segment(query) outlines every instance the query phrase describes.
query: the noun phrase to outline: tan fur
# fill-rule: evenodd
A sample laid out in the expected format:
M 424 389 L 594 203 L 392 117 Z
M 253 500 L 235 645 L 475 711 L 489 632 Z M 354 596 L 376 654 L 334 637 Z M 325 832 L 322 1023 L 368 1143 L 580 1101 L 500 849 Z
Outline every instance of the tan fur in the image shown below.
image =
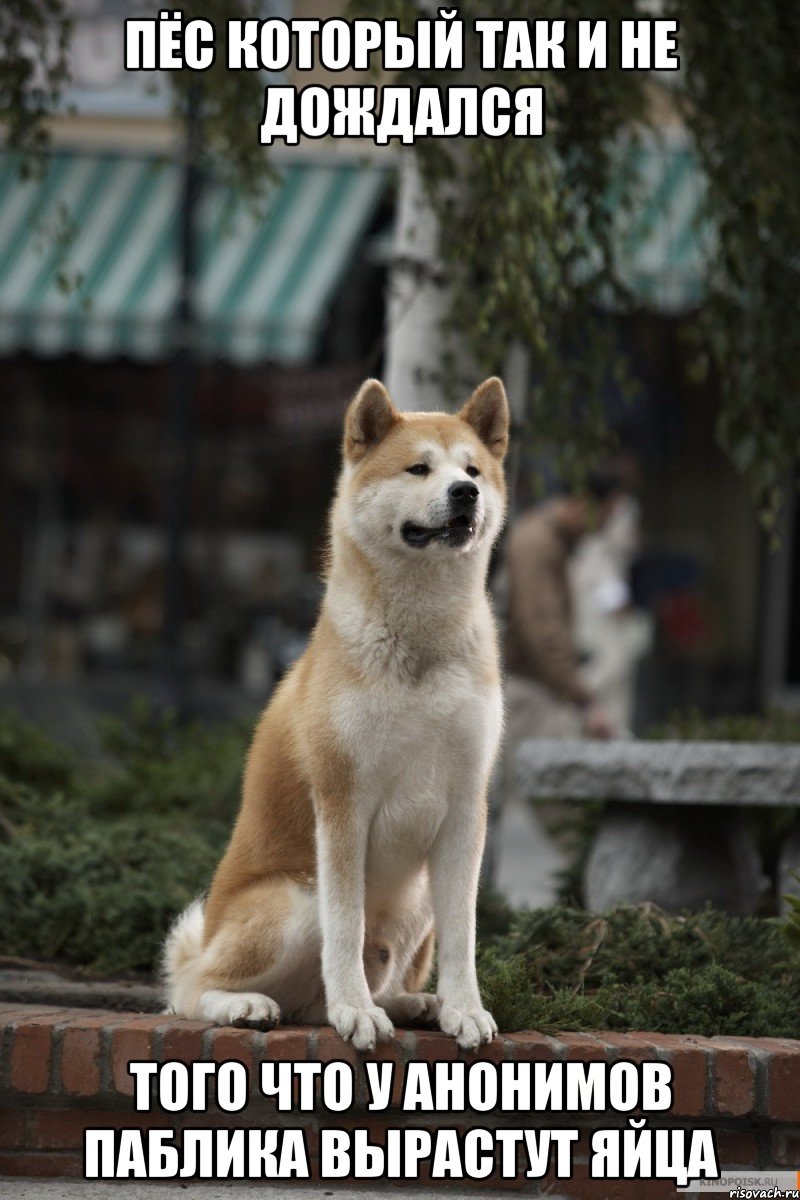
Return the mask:
M 245 768 L 241 808 L 229 845 L 215 875 L 205 907 L 190 913 L 168 942 L 164 958 L 173 1007 L 187 1015 L 222 1020 L 274 1020 L 278 1003 L 285 1014 L 320 1020 L 326 1008 L 318 963 L 326 910 L 317 915 L 317 889 L 324 884 L 355 913 L 360 887 L 363 894 L 361 946 L 364 972 L 372 997 L 386 990 L 386 1009 L 396 1017 L 436 1014 L 435 998 L 420 994 L 431 967 L 434 943 L 424 846 L 418 863 L 411 848 L 407 867 L 394 880 L 384 844 L 407 819 L 413 829 L 421 821 L 388 807 L 366 817 L 361 791 L 371 753 L 405 735 L 391 708 L 397 694 L 409 695 L 398 711 L 404 717 L 417 694 L 430 705 L 437 679 L 460 680 L 497 700 L 499 671 L 495 636 L 485 599 L 484 580 L 489 550 L 502 516 L 505 493 L 502 466 L 509 422 L 501 383 L 488 380 L 459 415 L 398 413 L 377 381 L 367 381 L 347 414 L 343 446 L 344 468 L 332 511 L 326 601 L 306 652 L 278 688 L 256 729 Z M 370 498 L 388 487 L 414 499 L 416 484 L 406 472 L 427 445 L 446 462 L 466 453 L 491 504 L 492 531 L 476 535 L 477 550 L 408 551 L 398 536 L 398 568 L 374 542 L 375 510 Z M 483 844 L 486 780 L 497 735 L 492 735 L 477 773 L 469 836 L 462 839 L 473 868 Z M 353 1038 L 357 1045 L 368 1045 L 376 1030 L 385 1036 L 378 1009 L 353 1007 Z M 397 767 L 388 756 L 380 777 L 391 794 L 392 772 L 414 762 L 397 743 Z M 444 811 L 428 816 L 433 838 Z M 325 853 L 326 880 L 319 880 L 319 852 Z M 241 1004 L 223 999 L 230 992 L 243 994 Z M 462 460 L 446 469 L 464 477 Z M 264 991 L 271 997 L 266 1011 L 257 1001 Z M 371 535 L 359 532 L 362 510 Z M 345 1035 L 349 1015 L 335 1022 Z M 362 884 L 352 877 L 354 870 L 366 871 Z M 366 867 L 353 848 L 364 846 Z M 427 718 L 420 717 L 420 736 L 424 737 Z M 363 714 L 355 701 L 364 694 Z
M 406 993 L 415 993 L 423 991 L 432 969 L 435 946 L 435 938 L 434 931 L 430 930 L 425 939 L 421 942 L 416 951 L 403 981 Z

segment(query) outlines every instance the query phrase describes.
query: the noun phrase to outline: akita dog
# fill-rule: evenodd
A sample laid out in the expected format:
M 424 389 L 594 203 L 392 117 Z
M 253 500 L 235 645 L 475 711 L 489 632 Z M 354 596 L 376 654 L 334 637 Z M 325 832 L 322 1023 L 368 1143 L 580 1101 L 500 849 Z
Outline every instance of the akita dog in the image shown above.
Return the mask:
M 205 903 L 197 901 L 176 921 L 165 944 L 164 969 L 170 1006 L 179 1014 L 223 1024 L 275 1024 L 281 1017 L 312 1023 L 327 1020 L 361 1051 L 391 1037 L 394 1022 L 435 1021 L 465 1049 L 493 1039 L 497 1025 L 481 1003 L 475 969 L 475 905 L 486 820 L 486 791 L 501 732 L 502 704 L 496 633 L 486 592 L 487 562 L 506 510 L 502 464 L 508 445 L 508 407 L 502 382 L 494 377 L 483 383 L 457 415 L 398 412 L 380 381 L 366 380 L 345 415 L 342 471 L 330 519 L 330 549 L 325 598 L 308 648 L 279 686 L 256 728 L 246 765 L 240 814 Z M 438 947 L 438 996 L 423 991 L 433 961 L 434 931 Z

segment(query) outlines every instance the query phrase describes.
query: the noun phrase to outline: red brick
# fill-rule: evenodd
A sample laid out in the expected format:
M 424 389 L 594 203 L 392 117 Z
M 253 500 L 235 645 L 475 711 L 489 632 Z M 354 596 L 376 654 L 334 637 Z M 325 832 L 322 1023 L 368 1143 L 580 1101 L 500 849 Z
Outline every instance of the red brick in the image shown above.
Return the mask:
M 398 1037 L 387 1043 L 379 1043 L 374 1050 L 364 1055 L 365 1060 L 380 1062 L 389 1062 L 394 1064 L 391 1093 L 390 1106 L 395 1108 L 401 1106 L 405 1069 L 405 1051 L 411 1047 L 411 1035 L 398 1032 Z M 363 1097 L 366 1104 L 367 1094 L 366 1075 L 362 1066 L 356 1077 L 356 1087 L 363 1080 Z
M 212 1050 L 212 1056 L 215 1062 L 219 1064 L 229 1061 L 237 1061 L 244 1064 L 252 1081 L 253 1077 L 255 1057 L 254 1052 L 254 1031 L 224 1028 L 215 1030 L 213 1035 Z
M 483 1043 L 476 1048 L 471 1050 L 459 1049 L 459 1056 L 469 1062 L 480 1060 L 498 1063 L 504 1061 L 506 1056 L 505 1043 L 502 1036 L 497 1036 L 487 1043 Z
M 153 1036 L 156 1031 L 164 1027 L 169 1019 L 163 1015 L 145 1018 L 137 1021 L 127 1020 L 123 1023 L 113 1025 L 111 1033 L 111 1063 L 113 1083 L 116 1091 L 123 1095 L 132 1096 L 134 1092 L 134 1081 L 128 1072 L 128 1064 L 133 1061 L 150 1061 L 153 1057 Z
M 506 1035 L 505 1039 L 511 1058 L 516 1061 L 554 1061 L 556 1044 L 553 1039 L 534 1033 L 514 1033 Z
M 387 1128 L 397 1128 L 397 1123 L 392 1120 L 387 1120 L 385 1113 L 374 1113 L 358 1114 L 346 1111 L 341 1113 L 321 1113 L 320 1129 L 333 1128 L 351 1133 L 357 1130 L 365 1130 L 371 1143 L 382 1147 L 386 1145 Z M 309 1147 L 311 1154 L 319 1154 L 318 1137 Z
M 499 1191 L 519 1194 L 525 1190 L 529 1182 L 519 1173 L 511 1179 L 503 1179 L 500 1164 L 498 1157 L 496 1168 L 492 1173 L 481 1179 L 471 1179 L 466 1177 L 462 1180 L 432 1179 L 430 1173 L 430 1163 L 420 1162 L 416 1186 L 425 1188 L 424 1195 L 441 1193 L 446 1197 L 450 1188 L 457 1187 L 459 1192 L 474 1191 L 482 1193 L 489 1191 L 492 1195 Z
M 730 1047 L 715 1048 L 712 1065 L 713 1085 L 713 1111 L 716 1115 L 740 1117 L 752 1113 L 755 1101 L 755 1072 L 747 1051 Z
M 638 1063 L 657 1060 L 656 1048 L 659 1040 L 659 1035 L 655 1034 L 636 1032 L 617 1033 L 604 1031 L 596 1035 L 602 1042 L 616 1050 L 616 1059 L 621 1060 L 626 1060 Z
M 320 1152 L 319 1135 L 319 1130 L 316 1126 L 308 1125 L 303 1125 L 303 1130 L 308 1160 L 313 1160 L 318 1161 Z
M 18 1109 L 0 1109 L 0 1148 L 12 1149 L 21 1147 L 25 1145 L 25 1113 Z
M 705 1112 L 708 1069 L 708 1053 L 704 1045 L 679 1035 L 654 1034 L 654 1041 L 658 1048 L 666 1052 L 667 1059 L 673 1069 L 672 1089 L 673 1101 L 670 1111 L 675 1116 L 700 1116 Z
M 375 1050 L 360 1053 L 355 1050 L 351 1043 L 344 1041 L 331 1027 L 319 1030 L 316 1054 L 312 1054 L 309 1046 L 309 1057 L 323 1064 L 339 1061 L 350 1065 L 353 1070 L 354 1094 L 354 1106 L 360 1110 L 366 1102 L 366 1078 L 363 1066 L 359 1060 L 367 1057 L 380 1059 L 384 1054 L 389 1057 L 396 1052 L 394 1039 L 386 1043 L 378 1043 Z M 319 1076 L 314 1080 L 315 1109 L 322 1113 L 321 1106 L 322 1080 Z M 299 1086 L 296 1080 L 295 1087 L 295 1103 L 297 1103 Z M 396 1073 L 392 1084 L 396 1084 Z
M 578 1126 L 579 1139 L 571 1145 L 571 1158 L 573 1162 L 588 1162 L 592 1153 L 591 1141 L 595 1131 L 595 1125 Z M 547 1127 L 548 1113 L 536 1114 L 536 1123 L 538 1127 Z M 526 1161 L 526 1153 L 520 1148 L 521 1161 Z M 611 1126 L 611 1119 L 606 1123 Z M 556 1152 L 551 1151 L 551 1155 Z
M 107 1009 L 97 1008 L 62 1008 L 61 1013 L 61 1023 L 65 1026 L 83 1027 L 87 1025 L 106 1025 L 114 1023 L 119 1020 L 120 1014 Z
M 212 1108 L 206 1112 L 194 1112 L 189 1109 L 179 1115 L 167 1114 L 168 1117 L 172 1117 L 173 1125 L 179 1124 L 181 1129 L 204 1128 L 222 1129 L 253 1128 L 259 1129 L 272 1128 L 282 1128 L 291 1124 L 291 1114 L 266 1115 L 262 1106 L 247 1106 L 243 1111 L 235 1113 L 221 1113 Z
M 773 1130 L 771 1137 L 771 1161 L 778 1166 L 787 1167 L 800 1170 L 800 1129 L 795 1128 L 790 1130 Z
M 758 1165 L 759 1158 L 758 1143 L 753 1133 L 742 1130 L 722 1130 L 716 1132 L 715 1139 L 719 1164 L 724 1169 L 731 1167 L 754 1167 Z
M 565 1058 L 572 1061 L 608 1061 L 608 1052 L 603 1043 L 595 1036 L 585 1033 L 558 1033 L 555 1040 L 566 1051 Z
M 776 1050 L 771 1054 L 769 1062 L 768 1115 L 771 1119 L 787 1122 L 800 1123 L 800 1045 L 791 1050 L 787 1049 Z
M 0 1153 L 0 1176 L 31 1177 L 83 1177 L 83 1164 L 82 1155 L 35 1153 L 25 1151 L 16 1153 Z
M 53 1029 L 64 1016 L 56 1011 L 53 1015 L 23 1019 L 16 1025 L 11 1052 L 10 1077 L 11 1086 L 18 1091 L 41 1095 L 48 1090 L 52 1055 L 52 1039 Z
M 158 1128 L 173 1127 L 168 1117 L 159 1113 L 112 1112 L 65 1108 L 61 1109 L 37 1109 L 32 1111 L 28 1148 L 39 1150 L 82 1150 L 85 1129 Z
M 56 1012 L 60 1013 L 64 1011 L 56 1006 L 36 1005 L 21 1005 L 8 1002 L 0 1004 L 0 1028 L 6 1027 L 15 1022 L 25 1019 L 46 1015 Z
M 358 1055 L 351 1043 L 345 1041 L 330 1027 L 323 1027 L 318 1030 L 317 1041 L 317 1052 L 316 1057 L 320 1062 L 341 1061 L 349 1062 L 355 1068 L 358 1063 Z
M 124 1017 L 128 1015 L 106 1009 L 82 1009 L 80 1010 L 66 1010 L 68 1018 L 65 1025 L 83 1028 L 85 1027 L 98 1028 L 108 1027 L 119 1023 L 121 1015 Z M 135 1014 L 132 1019 L 137 1019 Z
M 788 1051 L 797 1052 L 800 1048 L 800 1042 L 795 1040 L 765 1037 L 721 1036 L 716 1036 L 711 1039 L 704 1039 L 714 1048 L 726 1048 L 743 1049 L 753 1051 L 769 1052 L 776 1051 L 783 1052 Z
M 180 1021 L 166 1026 L 163 1034 L 161 1062 L 176 1060 L 189 1064 L 201 1060 L 203 1056 L 203 1039 L 206 1032 L 214 1027 L 208 1023 L 191 1021 Z
M 552 1174 L 548 1174 L 540 1183 L 542 1195 L 551 1193 L 568 1196 L 572 1200 L 674 1200 L 679 1194 L 673 1181 L 644 1179 L 592 1179 L 588 1164 L 573 1163 L 571 1179 L 558 1179 Z
M 432 1031 L 416 1031 L 416 1044 L 414 1058 L 425 1061 L 455 1061 L 459 1054 L 459 1049 L 454 1038 Z
M 285 1028 L 269 1031 L 265 1037 L 265 1044 L 264 1057 L 268 1059 L 287 1061 L 304 1061 L 308 1058 L 307 1045 L 310 1030 L 305 1027 L 289 1029 Z
M 270 1031 L 264 1035 L 263 1059 L 267 1061 L 289 1062 L 303 1062 L 316 1058 L 311 1053 L 309 1045 L 310 1030 L 304 1027 L 292 1029 L 281 1029 Z M 292 1084 L 293 1103 L 298 1106 L 300 1095 L 300 1082 L 296 1077 Z M 315 1080 L 315 1096 L 318 1095 L 319 1081 Z M 267 1103 L 272 1104 L 277 1102 L 275 1097 L 269 1097 Z M 260 1094 L 260 1086 L 257 1094 Z
M 800 1043 L 782 1039 L 710 1039 L 638 1032 L 623 1034 L 600 1032 L 595 1034 L 564 1033 L 555 1039 L 529 1032 L 508 1035 L 477 1052 L 491 1062 L 505 1057 L 521 1061 L 644 1059 L 669 1061 L 673 1068 L 673 1104 L 670 1116 L 680 1126 L 682 1117 L 701 1118 L 705 1110 L 707 1065 L 712 1076 L 713 1116 L 718 1111 L 726 1127 L 715 1133 L 722 1166 L 751 1169 L 757 1161 L 788 1167 L 800 1166 Z M 403 1032 L 398 1040 L 379 1045 L 373 1055 L 360 1055 L 328 1028 L 282 1028 L 267 1034 L 152 1016 L 8 1008 L 0 1011 L 0 1030 L 7 1013 L 15 1013 L 5 1042 L 10 1051 L 12 1085 L 39 1096 L 48 1090 L 53 1026 L 61 1026 L 62 1055 L 58 1067 L 66 1093 L 83 1098 L 102 1085 L 98 1064 L 103 1026 L 110 1026 L 112 1076 L 118 1092 L 130 1095 L 134 1087 L 126 1069 L 129 1061 L 154 1058 L 154 1031 L 162 1031 L 163 1058 L 203 1058 L 204 1035 L 211 1028 L 210 1043 L 214 1061 L 242 1060 L 252 1073 L 259 1059 L 349 1061 L 362 1079 L 364 1058 L 395 1062 L 393 1100 L 395 1119 L 402 1091 L 405 1058 L 452 1061 L 462 1055 L 453 1038 L 431 1031 Z M 164 1113 L 101 1112 L 69 1107 L 65 1095 L 58 1110 L 37 1105 L 0 1112 L 0 1174 L 80 1174 L 83 1133 L 86 1127 L 171 1127 L 175 1119 Z M 589 1179 L 585 1155 L 586 1133 L 576 1153 L 573 1180 L 502 1180 L 496 1177 L 474 1183 L 478 1191 L 493 1187 L 532 1194 L 549 1185 L 553 1193 L 588 1200 L 657 1200 L 677 1194 L 671 1181 Z M 767 1074 L 769 1087 L 758 1090 L 768 1101 L 768 1118 L 794 1128 L 771 1129 L 765 1121 L 762 1134 L 747 1119 L 754 1112 L 757 1066 Z M 240 1119 L 187 1114 L 180 1124 L 236 1124 Z M 391 1114 L 366 1114 L 376 1142 L 380 1141 Z M 312 1124 L 347 1126 L 333 1115 L 317 1112 Z M 418 1115 L 430 1127 L 460 1119 Z M 255 1124 L 267 1124 L 257 1104 L 249 1113 Z M 440 1183 L 426 1187 L 421 1180 L 424 1195 L 439 1189 Z M 484 1114 L 479 1123 L 492 1127 L 492 1114 Z M 351 1114 L 353 1126 L 364 1126 L 357 1113 Z M 106 1105 L 106 1095 L 94 1102 L 94 1110 Z M 759 1142 L 771 1138 L 771 1150 Z
M 100 1087 L 101 1077 L 100 1067 L 101 1055 L 100 1028 L 66 1028 L 62 1038 L 60 1071 L 62 1084 L 68 1094 L 78 1096 L 88 1096 L 96 1094 Z

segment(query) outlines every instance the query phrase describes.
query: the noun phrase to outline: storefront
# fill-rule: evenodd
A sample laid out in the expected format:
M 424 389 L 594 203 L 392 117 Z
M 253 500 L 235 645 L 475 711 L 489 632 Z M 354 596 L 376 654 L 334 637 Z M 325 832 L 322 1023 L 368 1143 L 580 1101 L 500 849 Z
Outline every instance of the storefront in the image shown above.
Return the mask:
M 192 323 L 178 321 L 181 168 L 156 158 L 58 151 L 33 179 L 22 179 L 11 159 L 0 173 L 0 405 L 4 467 L 1 504 L 9 515 L 0 544 L 3 615 L 15 630 L 3 653 L 15 667 L 21 659 L 68 673 L 103 657 L 101 646 L 140 661 L 152 653 L 163 615 L 165 484 L 170 468 L 165 432 L 177 346 L 192 350 L 191 474 L 187 492 L 188 619 L 208 621 L 222 612 L 220 644 L 197 657 L 201 666 L 236 673 L 238 650 L 227 643 L 247 637 L 247 623 L 265 611 L 285 613 L 306 572 L 312 572 L 334 476 L 342 411 L 379 347 L 383 329 L 383 268 L 370 257 L 371 236 L 387 221 L 388 171 L 349 162 L 292 160 L 257 200 L 209 178 L 203 181 L 196 214 L 198 257 Z

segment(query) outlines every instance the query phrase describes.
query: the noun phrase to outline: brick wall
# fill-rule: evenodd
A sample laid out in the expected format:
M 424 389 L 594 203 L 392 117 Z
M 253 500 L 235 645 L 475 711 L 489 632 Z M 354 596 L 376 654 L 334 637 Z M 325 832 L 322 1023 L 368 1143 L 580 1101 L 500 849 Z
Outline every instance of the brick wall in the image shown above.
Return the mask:
M 464 1056 L 447 1036 L 425 1031 L 400 1031 L 396 1041 L 379 1048 L 374 1057 L 396 1062 L 393 1106 L 385 1113 L 341 1117 L 296 1113 L 281 1115 L 257 1092 L 258 1066 L 262 1060 L 350 1061 L 357 1069 L 357 1108 L 364 1108 L 365 1094 L 359 1056 L 329 1028 L 281 1028 L 267 1033 L 212 1026 L 171 1017 L 0 1004 L 0 1175 L 81 1176 L 83 1131 L 88 1128 L 297 1125 L 304 1127 L 313 1164 L 318 1132 L 326 1120 L 338 1127 L 363 1123 L 379 1141 L 385 1128 L 411 1124 L 505 1127 L 576 1125 L 575 1114 L 529 1117 L 488 1113 L 429 1116 L 403 1114 L 398 1107 L 404 1064 L 411 1060 L 453 1060 Z M 650 1118 L 649 1125 L 713 1128 L 722 1168 L 800 1167 L 800 1042 L 777 1039 L 735 1039 L 636 1033 L 561 1034 L 552 1038 L 528 1032 L 505 1035 L 478 1053 L 489 1060 L 663 1060 L 673 1065 L 673 1109 L 667 1118 Z M 134 1113 L 133 1082 L 126 1069 L 131 1060 L 223 1061 L 236 1058 L 248 1067 L 253 1081 L 253 1100 L 244 1113 L 233 1116 L 216 1111 L 209 1114 Z M 618 1115 L 578 1116 L 581 1133 L 572 1180 L 494 1180 L 480 1184 L 533 1194 L 550 1192 L 595 1200 L 652 1200 L 677 1194 L 673 1183 L 636 1180 L 612 1182 L 589 1179 L 587 1150 L 592 1128 L 626 1124 Z

